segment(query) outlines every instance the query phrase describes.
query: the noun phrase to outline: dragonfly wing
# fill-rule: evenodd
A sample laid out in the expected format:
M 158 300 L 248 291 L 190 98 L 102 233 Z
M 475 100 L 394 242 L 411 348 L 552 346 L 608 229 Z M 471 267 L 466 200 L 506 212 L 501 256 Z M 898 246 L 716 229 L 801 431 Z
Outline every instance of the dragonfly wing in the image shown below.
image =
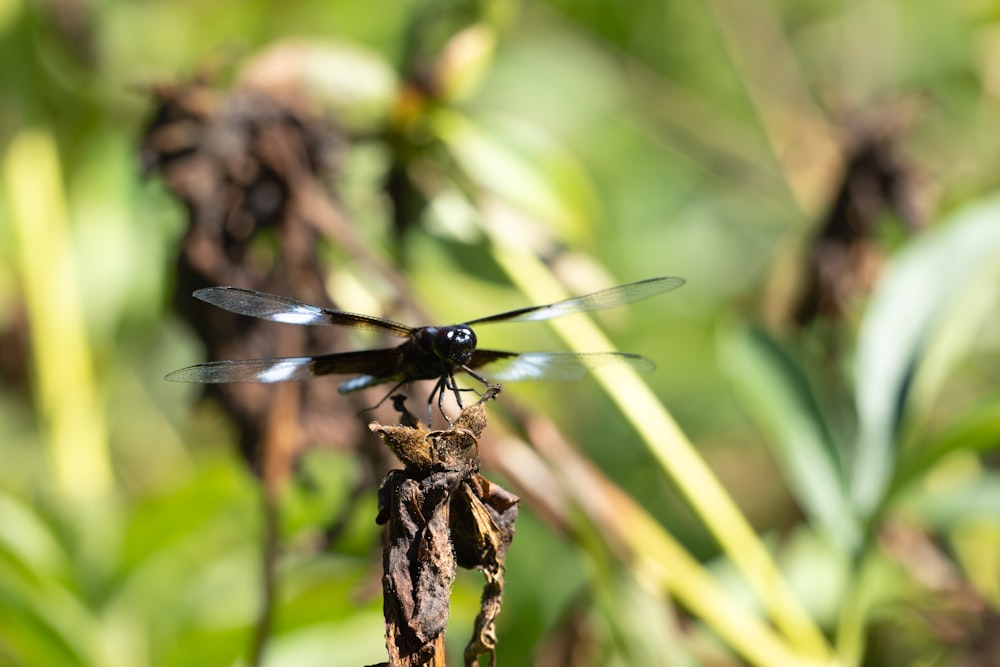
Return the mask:
M 486 366 L 483 372 L 490 381 L 573 381 L 581 379 L 592 369 L 607 364 L 626 364 L 639 371 L 650 372 L 656 367 L 649 359 L 635 354 L 615 352 L 597 353 L 558 353 L 536 352 L 518 353 L 487 350 L 477 350 L 468 366 L 475 369 Z
M 404 355 L 401 347 L 326 355 L 315 358 L 316 375 L 351 373 L 359 375 L 340 384 L 338 391 L 343 394 L 384 383 L 402 381 L 405 375 Z
M 218 361 L 202 363 L 174 371 L 165 377 L 171 381 L 210 384 L 235 382 L 268 383 L 306 379 L 329 374 L 362 374 L 367 379 L 365 383 L 348 390 L 352 390 L 397 379 L 399 372 L 401 355 L 398 348 L 383 349 L 305 357 Z
M 173 371 L 164 377 L 170 381 L 208 384 L 245 382 L 254 383 L 269 383 L 292 380 L 306 379 L 315 375 L 312 368 L 313 358 L 309 357 L 220 361 L 202 363 Z
M 286 297 L 243 288 L 218 286 L 201 289 L 194 292 L 195 297 L 210 304 L 234 313 L 280 323 L 304 325 L 334 325 L 381 331 L 397 336 L 408 336 L 413 328 L 387 319 L 342 311 L 322 308 Z
M 540 321 L 564 316 L 569 314 L 601 310 L 627 304 L 654 296 L 677 288 L 685 283 L 684 279 L 676 277 L 657 277 L 614 287 L 593 293 L 560 301 L 549 305 L 527 307 L 465 322 L 470 325 L 502 321 Z

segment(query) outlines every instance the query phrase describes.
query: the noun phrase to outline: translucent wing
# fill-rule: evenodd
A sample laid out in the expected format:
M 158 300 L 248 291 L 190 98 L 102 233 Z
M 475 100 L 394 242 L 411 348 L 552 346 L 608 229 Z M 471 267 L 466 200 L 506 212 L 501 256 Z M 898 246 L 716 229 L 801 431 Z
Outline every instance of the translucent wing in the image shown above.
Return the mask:
M 312 377 L 333 374 L 365 374 L 366 382 L 358 388 L 396 380 L 401 371 L 401 352 L 399 347 L 306 357 L 217 361 L 198 364 L 169 373 L 165 378 L 170 381 L 209 384 L 236 382 L 267 383 L 307 379 Z
M 210 384 L 240 382 L 265 383 L 306 379 L 314 376 L 311 357 L 297 357 L 293 358 L 236 360 L 219 361 L 202 363 L 177 370 L 166 375 L 165 379 L 171 381 Z
M 411 333 L 412 328 L 387 319 L 318 307 L 286 297 L 243 288 L 231 287 L 210 287 L 194 291 L 195 297 L 210 304 L 231 312 L 275 322 L 304 325 L 333 325 L 380 331 L 396 336 L 405 337 Z
M 558 353 L 536 352 L 519 353 L 489 350 L 477 350 L 468 366 L 477 370 L 482 367 L 484 376 L 491 381 L 573 381 L 581 379 L 592 369 L 607 364 L 626 364 L 639 371 L 650 372 L 656 367 L 649 359 L 635 354 L 615 352 L 593 353 Z
M 614 287 L 593 293 L 560 301 L 549 305 L 526 307 L 465 322 L 470 325 L 503 321 L 535 321 L 551 319 L 571 314 L 601 310 L 627 304 L 654 296 L 680 287 L 686 281 L 677 277 L 657 277 Z

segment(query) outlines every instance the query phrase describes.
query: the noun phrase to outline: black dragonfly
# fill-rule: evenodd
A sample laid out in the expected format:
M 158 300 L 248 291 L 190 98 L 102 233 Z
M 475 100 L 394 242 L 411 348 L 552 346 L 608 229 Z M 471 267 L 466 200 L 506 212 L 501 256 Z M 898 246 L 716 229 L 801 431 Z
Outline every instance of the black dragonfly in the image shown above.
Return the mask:
M 420 380 L 437 380 L 428 400 L 429 410 L 436 395 L 440 413 L 450 422 L 442 407 L 445 391 L 453 391 L 458 405 L 462 405 L 454 374 L 462 371 L 488 386 L 489 382 L 478 370 L 490 365 L 489 377 L 495 381 L 539 380 L 566 381 L 581 379 L 589 369 L 607 363 L 624 363 L 638 370 L 651 371 L 654 363 L 639 355 L 617 352 L 578 353 L 560 352 L 517 352 L 479 349 L 472 326 L 497 322 L 541 321 L 576 313 L 601 310 L 630 303 L 678 288 L 686 281 L 676 277 L 656 277 L 611 288 L 547 305 L 526 307 L 447 326 L 410 327 L 388 319 L 313 306 L 290 298 L 237 287 L 209 287 L 193 292 L 196 298 L 231 312 L 280 323 L 303 325 L 333 325 L 378 331 L 406 339 L 402 344 L 389 348 L 288 358 L 212 361 L 191 366 L 169 373 L 165 378 L 171 381 L 201 383 L 223 383 L 238 382 L 269 383 L 304 379 L 331 374 L 357 374 L 339 386 L 340 394 L 387 383 L 396 383 L 387 397 L 403 385 Z

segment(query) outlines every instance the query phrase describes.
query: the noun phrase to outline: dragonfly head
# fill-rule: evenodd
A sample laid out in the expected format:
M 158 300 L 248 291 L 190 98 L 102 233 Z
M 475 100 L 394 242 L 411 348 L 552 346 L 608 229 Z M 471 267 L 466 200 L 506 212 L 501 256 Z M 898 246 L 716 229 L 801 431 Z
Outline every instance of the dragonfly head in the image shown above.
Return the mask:
M 471 328 L 465 325 L 453 325 L 439 328 L 434 334 L 433 347 L 435 354 L 441 359 L 452 364 L 460 366 L 469 362 L 476 348 L 477 338 Z

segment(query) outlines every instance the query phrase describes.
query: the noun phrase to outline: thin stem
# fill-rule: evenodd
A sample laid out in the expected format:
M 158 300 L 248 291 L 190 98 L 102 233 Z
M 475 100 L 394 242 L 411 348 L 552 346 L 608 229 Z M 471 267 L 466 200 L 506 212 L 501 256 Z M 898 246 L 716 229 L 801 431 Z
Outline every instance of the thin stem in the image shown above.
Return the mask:
M 277 590 L 276 567 L 278 552 L 278 512 L 276 499 L 270 485 L 263 484 L 261 490 L 261 512 L 263 523 L 262 529 L 260 579 L 262 596 L 260 609 L 252 638 L 249 663 L 251 667 L 261 667 L 264 654 L 273 626 L 275 601 Z
M 608 367 L 594 370 L 598 381 L 639 433 L 643 441 L 664 470 L 674 481 L 692 507 L 757 594 L 762 604 L 795 650 L 819 660 L 828 660 L 832 651 L 824 636 L 788 586 L 771 556 L 735 503 L 667 411 L 648 387 L 630 367 Z M 559 285 L 537 257 L 509 249 L 498 241 L 493 244 L 493 255 L 514 283 L 534 300 L 541 302 L 561 298 Z M 577 351 L 612 349 L 612 345 L 592 322 L 581 317 L 572 321 L 556 320 L 551 324 L 571 348 Z

